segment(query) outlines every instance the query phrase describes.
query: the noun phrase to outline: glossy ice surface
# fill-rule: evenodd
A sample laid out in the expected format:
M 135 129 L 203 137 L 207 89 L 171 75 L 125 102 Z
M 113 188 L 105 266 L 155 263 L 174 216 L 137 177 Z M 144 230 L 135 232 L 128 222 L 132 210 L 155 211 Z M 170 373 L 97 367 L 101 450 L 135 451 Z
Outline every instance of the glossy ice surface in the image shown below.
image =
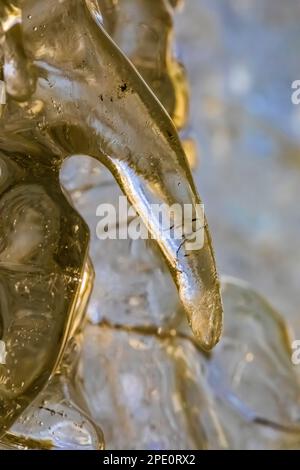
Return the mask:
M 76 208 L 87 223 L 91 232 L 91 255 L 97 278 L 87 312 L 91 323 L 84 329 L 83 348 L 78 373 L 76 367 L 80 337 L 81 313 L 74 324 L 63 362 L 54 377 L 15 423 L 3 439 L 5 447 L 101 448 L 103 444 L 102 428 L 108 448 L 299 448 L 299 385 L 295 368 L 291 363 L 290 343 L 284 322 L 272 308 L 248 286 L 233 280 L 226 280 L 223 285 L 225 320 L 223 340 L 210 355 L 202 351 L 187 327 L 174 283 L 160 254 L 141 241 L 99 241 L 96 237 L 96 208 L 101 201 L 115 202 L 120 192 L 111 175 L 94 160 L 76 156 L 64 165 L 62 180 Z M 192 111 L 201 149 L 199 175 L 205 189 L 208 212 L 212 214 L 219 242 L 219 255 L 227 271 L 248 276 L 237 260 L 246 258 L 244 246 L 260 266 L 252 277 L 260 279 L 256 287 L 275 285 L 266 259 L 249 239 L 247 229 L 254 233 L 253 224 L 245 223 L 245 232 L 235 237 L 240 218 L 228 218 L 221 208 L 241 199 L 230 183 L 240 176 L 232 170 L 235 163 L 227 159 L 231 149 L 239 156 L 234 130 L 243 128 L 244 108 L 232 107 L 231 101 L 241 103 L 248 95 L 253 78 L 239 62 L 225 73 L 219 57 L 226 52 L 236 58 L 239 44 L 243 57 L 243 44 L 234 37 L 238 20 L 249 24 L 249 38 L 255 27 L 265 39 L 268 34 L 268 23 L 263 13 L 267 2 L 201 2 L 188 0 L 187 12 L 179 22 L 179 44 L 192 77 Z M 133 61 L 170 113 L 179 129 L 186 123 L 187 97 L 184 73 L 166 46 L 173 13 L 166 0 L 154 12 L 146 8 L 147 1 L 138 2 L 146 7 L 140 11 L 142 35 L 131 20 L 123 23 L 107 15 L 106 28 Z M 43 206 L 44 194 L 40 188 L 36 204 L 25 204 L 19 211 L 20 223 L 31 221 L 33 240 L 53 240 L 42 253 L 52 255 L 51 246 L 55 246 L 57 229 L 39 233 L 40 218 L 48 215 Z M 151 54 L 145 58 L 133 45 L 149 35 L 153 45 L 157 39 L 157 29 L 149 27 L 149 17 L 157 12 L 167 29 L 162 34 L 160 61 L 154 67 Z M 56 212 L 63 212 L 63 224 L 78 227 L 78 221 L 68 221 L 76 215 L 63 200 L 55 171 L 52 186 L 59 202 Z M 91 287 L 92 273 L 82 259 L 81 266 L 87 268 L 76 279 L 83 277 L 82 290 L 74 312 L 83 312 Z M 108 115 L 117 120 L 124 109 L 115 103 L 115 89 L 99 98 Z M 36 32 L 43 41 L 43 21 L 36 27 L 29 12 L 26 22 L 32 45 Z M 55 152 L 66 144 L 65 132 L 56 131 L 50 136 Z M 78 127 L 67 139 L 69 144 L 83 151 L 84 131 L 74 143 Z M 136 141 L 143 128 L 136 108 L 132 108 Z M 136 2 L 124 0 L 119 2 L 122 14 L 130 14 Z M 63 112 L 60 99 L 54 99 L 54 113 L 48 118 L 56 120 Z M 247 155 L 237 161 L 237 167 L 248 174 Z M 136 77 L 131 84 L 140 87 L 135 93 L 149 96 Z M 275 15 L 282 19 L 283 13 L 279 2 L 273 2 Z M 244 128 L 251 131 L 256 120 L 246 119 Z M 20 300 L 28 305 L 27 282 Z M 39 100 L 33 104 L 39 124 Z M 271 276 L 271 281 L 265 283 L 261 270 Z M 86 70 L 86 64 L 79 62 L 79 74 Z M 102 8 L 111 6 L 113 2 L 102 0 Z M 267 167 L 278 171 L 270 159 Z M 270 204 L 276 201 L 270 188 Z M 88 418 L 86 402 L 94 419 Z M 159 84 L 167 83 L 167 94 Z M 46 205 L 51 211 L 52 196 Z M 125 118 L 128 119 L 128 105 L 126 101 Z M 167 170 L 174 170 L 174 159 Z M 298 180 L 291 171 L 292 183 Z M 80 218 L 83 233 L 88 233 Z M 261 143 L 255 134 L 253 142 Z M 35 176 L 30 171 L 30 184 Z M 122 70 L 116 72 L 118 81 Z M 85 119 L 80 109 L 80 120 Z M 141 139 L 144 153 L 145 140 Z M 294 19 L 287 18 L 285 25 Z M 181 151 L 176 143 L 176 153 Z M 205 144 L 209 138 L 211 147 Z
M 189 250 L 185 233 L 183 241 L 169 238 L 160 228 L 161 223 L 150 207 L 153 203 L 192 205 L 191 222 L 197 219 L 196 205 L 200 202 L 184 152 L 174 124 L 164 109 L 128 60 L 111 40 L 102 26 L 102 13 L 95 1 L 28 1 L 22 2 L 3 2 L 0 7 L 2 34 L 2 75 L 8 100 L 3 105 L 0 131 L 1 153 L 1 291 L 1 339 L 6 349 L 6 359 L 0 366 L 0 433 L 4 434 L 27 406 L 38 395 L 53 373 L 59 371 L 59 361 L 74 330 L 73 326 L 87 255 L 88 229 L 68 203 L 59 182 L 59 172 L 64 160 L 75 153 L 90 155 L 107 167 L 156 240 L 156 244 L 172 275 L 193 333 L 203 349 L 211 349 L 219 340 L 222 327 L 222 305 L 210 234 L 205 224 L 204 245 L 196 250 Z M 171 17 L 172 7 L 168 4 L 166 12 Z M 172 23 L 166 25 L 168 32 Z

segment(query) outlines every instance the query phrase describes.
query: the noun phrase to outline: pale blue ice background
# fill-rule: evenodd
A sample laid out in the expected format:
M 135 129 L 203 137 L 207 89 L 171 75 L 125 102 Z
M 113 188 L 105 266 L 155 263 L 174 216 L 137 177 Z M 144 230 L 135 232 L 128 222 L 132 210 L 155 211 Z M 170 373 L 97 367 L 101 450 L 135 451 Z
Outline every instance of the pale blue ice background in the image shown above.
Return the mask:
M 246 279 L 273 304 L 289 321 L 294 328 L 296 337 L 300 338 L 300 197 L 300 107 L 291 103 L 291 83 L 300 77 L 300 0 L 186 0 L 185 8 L 177 20 L 178 44 L 178 53 L 188 70 L 192 87 L 191 122 L 199 148 L 200 164 L 196 172 L 197 183 L 205 204 L 214 239 L 218 264 L 221 272 Z

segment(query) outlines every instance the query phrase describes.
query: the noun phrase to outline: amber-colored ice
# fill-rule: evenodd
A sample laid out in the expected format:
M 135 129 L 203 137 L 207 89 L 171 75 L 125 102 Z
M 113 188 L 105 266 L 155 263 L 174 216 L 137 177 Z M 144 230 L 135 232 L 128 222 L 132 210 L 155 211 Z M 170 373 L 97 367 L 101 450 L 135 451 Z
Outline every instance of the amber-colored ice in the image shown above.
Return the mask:
M 19 2 L 2 2 L 0 6 L 2 79 L 5 85 L 7 103 L 3 105 L 0 126 L 0 290 L 0 337 L 6 348 L 6 362 L 0 365 L 0 435 L 4 432 L 40 392 L 58 366 L 72 329 L 72 321 L 77 314 L 80 290 L 85 270 L 89 235 L 88 228 L 67 200 L 59 182 L 59 172 L 64 159 L 76 153 L 91 155 L 108 168 L 153 235 L 174 279 L 191 327 L 201 347 L 211 349 L 219 339 L 222 327 L 222 304 L 210 235 L 206 224 L 204 246 L 200 250 L 188 251 L 184 244 L 161 235 L 158 219 L 148 217 L 151 203 L 190 204 L 195 208 L 200 201 L 176 128 L 164 109 L 127 59 L 103 29 L 101 11 L 95 1 L 26 0 Z M 176 118 L 180 127 L 180 117 L 171 103 L 169 110 Z

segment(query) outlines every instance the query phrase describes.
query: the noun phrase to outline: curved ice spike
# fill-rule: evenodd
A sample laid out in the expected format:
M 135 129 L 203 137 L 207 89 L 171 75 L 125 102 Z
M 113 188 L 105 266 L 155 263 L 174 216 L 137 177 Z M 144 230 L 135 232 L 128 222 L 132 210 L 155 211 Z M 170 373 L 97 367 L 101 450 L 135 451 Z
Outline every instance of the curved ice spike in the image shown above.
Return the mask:
M 79 2 L 71 0 L 60 3 L 52 1 L 28 1 L 23 2 L 23 25 L 24 47 L 36 70 L 37 86 L 29 104 L 41 103 L 40 112 L 20 136 L 41 145 L 51 146 L 61 159 L 73 153 L 86 153 L 96 158 L 108 167 L 158 243 L 176 282 L 180 296 L 193 331 L 202 347 L 206 349 L 212 348 L 219 339 L 222 327 L 222 306 L 211 240 L 206 223 L 203 247 L 198 250 L 189 250 L 185 241 L 172 240 L 162 233 L 159 221 L 151 212 L 151 204 L 160 203 L 185 205 L 190 203 L 196 215 L 196 207 L 200 202 L 177 132 L 172 122 L 153 94 L 132 66 L 103 29 L 100 12 L 93 0 Z M 10 122 L 5 122 L 3 127 L 17 127 L 19 120 L 24 120 L 24 107 L 18 107 L 11 115 Z M 50 14 L 52 22 L 48 23 Z

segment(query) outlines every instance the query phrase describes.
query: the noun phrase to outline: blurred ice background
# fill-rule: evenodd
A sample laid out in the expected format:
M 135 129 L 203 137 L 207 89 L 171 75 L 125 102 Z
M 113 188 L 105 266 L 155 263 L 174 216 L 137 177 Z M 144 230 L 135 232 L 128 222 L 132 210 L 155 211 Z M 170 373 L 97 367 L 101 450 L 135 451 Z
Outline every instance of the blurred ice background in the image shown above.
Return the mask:
M 300 252 L 299 248 L 300 218 L 299 200 L 300 174 L 300 105 L 293 105 L 291 101 L 291 83 L 300 77 L 300 0 L 186 0 L 184 9 L 177 17 L 178 54 L 187 68 L 191 83 L 191 124 L 199 149 L 200 163 L 196 172 L 198 187 L 204 201 L 213 236 L 219 268 L 221 272 L 247 280 L 281 312 L 294 328 L 296 337 L 300 337 L 300 288 Z

